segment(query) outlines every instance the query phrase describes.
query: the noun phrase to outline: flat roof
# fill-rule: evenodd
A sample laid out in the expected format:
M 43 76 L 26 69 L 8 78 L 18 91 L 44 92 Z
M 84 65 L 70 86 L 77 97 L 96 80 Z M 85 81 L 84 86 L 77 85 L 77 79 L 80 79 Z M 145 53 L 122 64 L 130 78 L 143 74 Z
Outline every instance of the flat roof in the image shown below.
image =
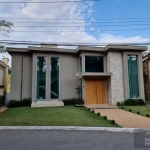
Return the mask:
M 99 52 L 106 53 L 110 51 L 133 51 L 142 52 L 147 50 L 149 48 L 146 46 L 141 46 L 125 45 L 115 45 L 109 44 L 111 45 L 108 45 L 104 47 L 100 47 L 86 46 L 78 46 L 77 49 L 58 48 L 54 47 L 48 47 L 49 46 L 43 47 L 45 46 L 37 47 L 30 46 L 27 48 L 20 48 L 8 47 L 6 48 L 7 52 L 11 53 L 16 52 L 20 53 L 21 51 L 21 53 L 38 52 L 44 52 L 59 53 L 74 54 L 84 52 Z M 51 45 L 53 46 L 55 44 Z

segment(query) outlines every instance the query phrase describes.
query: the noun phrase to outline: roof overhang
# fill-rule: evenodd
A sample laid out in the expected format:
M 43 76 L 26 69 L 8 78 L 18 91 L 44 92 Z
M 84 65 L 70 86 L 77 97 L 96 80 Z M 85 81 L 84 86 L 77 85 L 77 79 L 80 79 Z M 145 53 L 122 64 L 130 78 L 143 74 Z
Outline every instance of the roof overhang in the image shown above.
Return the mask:
M 110 51 L 129 51 L 142 52 L 147 50 L 149 48 L 146 46 L 141 46 L 125 45 L 108 45 L 105 47 L 100 47 L 84 46 L 78 46 L 77 49 L 67 49 L 63 48 L 49 47 L 44 47 L 46 46 L 40 47 L 36 47 L 30 46 L 27 48 L 16 48 L 8 47 L 6 48 L 7 52 L 12 53 L 25 53 L 40 52 L 57 53 L 73 54 L 77 54 L 83 52 L 87 52 L 102 53 L 106 53 Z
M 103 72 L 103 73 L 89 72 L 77 72 L 79 73 L 74 73 L 75 76 L 80 78 L 85 77 L 108 77 L 112 76 L 112 73 Z
M 99 47 L 85 46 L 78 46 L 76 51 L 79 53 L 84 52 L 105 52 L 105 47 Z
M 32 52 L 30 51 L 35 52 L 45 52 L 58 53 L 76 53 L 76 50 L 69 49 L 57 48 L 41 47 L 33 47 L 29 46 L 28 49 L 28 51 Z
M 6 47 L 6 51 L 10 54 L 15 52 L 16 53 L 28 53 L 29 52 L 27 48 L 18 48 Z
M 146 46 L 140 46 L 126 45 L 108 45 L 105 47 L 105 51 L 108 51 L 106 52 L 111 51 L 133 51 L 142 52 L 147 50 L 149 48 Z
M 0 67 L 1 65 L 4 69 L 4 67 L 8 67 L 9 71 L 10 70 L 12 69 L 2 61 L 0 59 Z

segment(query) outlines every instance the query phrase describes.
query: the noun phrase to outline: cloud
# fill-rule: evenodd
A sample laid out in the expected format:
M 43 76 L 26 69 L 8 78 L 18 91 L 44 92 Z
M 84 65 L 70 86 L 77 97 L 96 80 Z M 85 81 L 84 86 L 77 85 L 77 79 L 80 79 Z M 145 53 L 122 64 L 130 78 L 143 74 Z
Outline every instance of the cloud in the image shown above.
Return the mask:
M 28 19 L 14 19 L 16 20 L 7 19 L 7 21 L 18 22 L 41 22 L 39 23 L 14 23 L 14 27 L 13 30 L 16 31 L 46 31 L 44 32 L 13 32 L 10 34 L 10 38 L 6 38 L 9 40 L 10 39 L 17 40 L 21 40 L 48 42 L 46 41 L 57 42 L 72 42 L 76 41 L 81 42 L 94 42 L 96 41 L 94 37 L 86 33 L 86 22 L 84 18 L 89 16 L 92 14 L 92 10 L 93 2 L 91 1 L 87 2 L 83 3 L 77 3 L 73 2 L 63 3 L 37 4 L 39 3 L 33 4 L 34 3 L 18 4 L 9 4 L 9 6 L 8 6 L 4 3 L 2 8 L 2 6 L 0 6 L 0 12 L 1 16 L 5 16 L 15 18 L 50 18 L 50 20 Z M 50 26 L 48 27 L 26 27 L 28 26 Z M 26 26 L 24 27 L 17 27 L 19 26 Z M 62 18 L 67 20 L 61 20 Z M 59 32 L 53 32 L 55 31 L 61 31 Z M 66 32 L 68 31 L 74 31 L 72 32 Z M 53 31 L 51 32 L 46 32 L 48 31 Z M 31 0 L 34 1 L 36 0 Z
M 140 36 L 128 37 L 121 36 L 117 36 L 110 34 L 101 34 L 100 37 L 99 42 L 102 43 L 143 43 L 150 42 L 150 38 L 144 38 Z
M 36 4 L 31 3 L 17 4 L 0 4 L 0 16 L 3 16 L 13 18 L 42 18 L 40 19 L 14 19 L 4 18 L 8 21 L 13 22 L 23 22 L 21 23 L 14 23 L 13 31 L 46 31 L 44 32 L 12 32 L 9 38 L 0 37 L 0 39 L 10 40 L 27 41 L 51 42 L 55 42 L 76 43 L 98 43 L 96 42 L 105 43 L 116 43 L 121 42 L 119 43 L 126 42 L 146 42 L 150 41 L 150 39 L 139 36 L 131 37 L 117 36 L 110 34 L 100 34 L 102 33 L 88 34 L 86 25 L 91 26 L 88 30 L 96 31 L 92 26 L 91 21 L 95 20 L 92 15 L 94 11 L 93 6 L 94 2 L 90 1 L 86 1 L 85 3 L 72 3 L 74 2 L 66 3 L 40 4 L 36 3 Z M 30 26 L 52 26 L 50 27 L 28 27 Z M 92 18 L 87 22 L 84 18 Z M 56 30 L 61 32 L 46 32 L 49 31 L 56 31 Z M 46 18 L 51 18 L 48 20 L 43 20 Z M 41 22 L 39 23 L 31 23 L 32 22 Z M 65 32 L 67 31 L 75 31 L 73 32 Z M 60 20 L 62 18 L 67 20 Z M 24 27 L 17 27 L 19 26 L 26 26 Z M 29 21 L 30 23 L 24 23 Z M 35 0 L 29 0 L 32 1 L 37 1 Z M 25 0 L 23 1 L 29 1 Z M 98 37 L 100 38 L 95 38 Z

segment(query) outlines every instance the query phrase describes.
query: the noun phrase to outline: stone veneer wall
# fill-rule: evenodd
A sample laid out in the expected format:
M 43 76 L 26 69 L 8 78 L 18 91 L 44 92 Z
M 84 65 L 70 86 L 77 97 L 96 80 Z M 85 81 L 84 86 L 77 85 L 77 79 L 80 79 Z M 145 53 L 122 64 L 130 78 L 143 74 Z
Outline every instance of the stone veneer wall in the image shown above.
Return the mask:
M 109 52 L 107 56 L 107 72 L 111 72 L 112 74 L 111 79 L 108 79 L 108 102 L 114 104 L 116 104 L 118 102 L 124 101 L 124 91 L 123 74 L 123 57 L 121 52 Z

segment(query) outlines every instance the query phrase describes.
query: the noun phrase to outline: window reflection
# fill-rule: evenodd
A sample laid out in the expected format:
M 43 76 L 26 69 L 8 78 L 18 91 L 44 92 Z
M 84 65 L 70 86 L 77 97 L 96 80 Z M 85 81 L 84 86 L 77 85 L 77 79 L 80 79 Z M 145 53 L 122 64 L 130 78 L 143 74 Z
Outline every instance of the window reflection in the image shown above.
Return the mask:
M 85 56 L 85 72 L 104 72 L 104 66 L 103 57 L 101 56 Z
M 138 98 L 139 96 L 139 90 L 138 75 L 138 66 L 137 61 L 138 63 L 137 59 L 138 60 L 136 55 L 128 55 L 128 70 L 129 82 L 129 86 L 130 98 Z
M 51 57 L 51 99 L 58 99 L 59 97 L 59 58 L 57 57 Z
M 45 99 L 46 87 L 46 57 L 37 57 L 37 89 L 36 98 L 40 100 Z

